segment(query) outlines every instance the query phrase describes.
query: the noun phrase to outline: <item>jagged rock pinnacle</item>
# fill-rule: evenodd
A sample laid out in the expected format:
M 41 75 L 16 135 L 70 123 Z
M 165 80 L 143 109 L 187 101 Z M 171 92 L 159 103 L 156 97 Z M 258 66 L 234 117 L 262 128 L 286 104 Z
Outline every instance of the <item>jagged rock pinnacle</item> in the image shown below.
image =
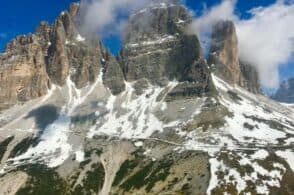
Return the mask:
M 215 74 L 223 79 L 233 85 L 238 85 L 245 88 L 253 93 L 261 93 L 260 87 L 258 73 L 254 66 L 244 62 L 240 62 L 240 59 L 238 47 L 238 40 L 234 23 L 231 21 L 219 21 L 214 25 L 212 34 L 211 39 L 211 45 L 209 53 L 209 58 L 208 60 L 210 65 L 214 70 Z

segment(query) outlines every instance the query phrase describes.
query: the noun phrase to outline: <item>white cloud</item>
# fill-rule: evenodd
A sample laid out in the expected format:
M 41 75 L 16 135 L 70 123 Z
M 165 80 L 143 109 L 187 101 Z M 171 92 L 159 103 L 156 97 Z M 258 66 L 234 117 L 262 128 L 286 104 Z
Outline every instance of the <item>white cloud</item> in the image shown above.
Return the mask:
M 210 45 L 210 33 L 212 29 L 212 27 L 217 21 L 222 20 L 232 20 L 236 21 L 238 19 L 234 14 L 235 5 L 235 1 L 231 0 L 224 0 L 222 3 L 216 6 L 209 9 L 205 6 L 203 12 L 201 16 L 194 19 L 192 24 L 188 30 L 188 33 L 193 33 L 197 32 L 201 39 L 202 45 L 204 49 L 206 53 L 209 49 Z
M 220 20 L 237 19 L 234 14 L 235 5 L 235 1 L 228 0 L 224 0 L 222 3 L 208 10 L 207 8 L 204 10 L 202 16 L 199 17 L 194 20 L 192 25 L 195 31 L 195 28 L 199 33 L 206 32 L 210 31 L 212 26 L 216 22 Z
M 137 9 L 145 4 L 148 0 L 84 0 L 82 3 L 82 12 L 84 16 L 83 29 L 88 33 L 98 33 L 102 36 L 113 34 L 119 32 L 125 20 L 121 18 L 123 17 L 118 17 L 122 14 L 125 15 L 129 15 L 129 13 L 135 9 Z
M 249 20 L 241 20 L 237 22 L 237 32 L 239 40 L 240 54 L 241 58 L 245 59 L 256 66 L 260 74 L 261 83 L 266 87 L 274 88 L 279 86 L 279 66 L 285 64 L 290 60 L 294 50 L 294 5 L 287 5 L 282 2 L 279 2 L 271 6 L 263 8 L 262 7 L 254 9 L 250 11 L 253 17 Z
M 237 35 L 239 40 L 240 58 L 252 64 L 258 69 L 261 81 L 261 83 L 264 87 L 275 88 L 279 85 L 279 67 L 284 64 L 290 61 L 293 56 L 294 48 L 294 27 L 293 23 L 294 19 L 294 6 L 293 2 L 278 1 L 274 4 L 267 7 L 258 7 L 249 11 L 251 18 L 247 20 L 240 19 L 235 13 L 235 1 L 231 0 L 224 0 L 223 2 L 207 11 L 193 22 L 193 30 L 197 31 L 202 39 L 202 40 L 207 41 L 207 34 L 209 34 L 212 25 L 219 20 L 224 20 L 229 19 L 235 22 L 237 31 Z

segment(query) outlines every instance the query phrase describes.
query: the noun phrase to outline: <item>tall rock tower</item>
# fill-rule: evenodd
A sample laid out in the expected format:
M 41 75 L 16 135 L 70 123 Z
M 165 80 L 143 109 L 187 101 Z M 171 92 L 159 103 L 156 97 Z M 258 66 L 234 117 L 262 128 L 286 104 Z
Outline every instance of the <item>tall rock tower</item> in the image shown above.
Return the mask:
M 181 82 L 187 82 L 184 88 L 181 88 L 177 93 L 188 94 L 201 94 L 211 91 L 212 85 L 208 68 L 203 56 L 201 47 L 197 36 L 185 34 L 186 28 L 192 23 L 192 18 L 188 10 L 177 0 L 154 0 L 148 7 L 134 13 L 130 18 L 127 25 L 126 30 L 123 48 L 120 54 L 120 61 L 126 80 L 132 81 L 144 78 L 154 84 L 165 85 L 166 81 L 176 79 Z
M 238 40 L 234 23 L 231 21 L 219 21 L 214 25 L 211 37 L 211 46 L 210 48 L 208 62 L 213 69 L 215 74 L 224 80 L 233 85 L 238 85 L 245 88 L 253 93 L 261 93 L 259 80 L 258 73 L 254 66 L 245 62 L 240 61 L 238 46 Z

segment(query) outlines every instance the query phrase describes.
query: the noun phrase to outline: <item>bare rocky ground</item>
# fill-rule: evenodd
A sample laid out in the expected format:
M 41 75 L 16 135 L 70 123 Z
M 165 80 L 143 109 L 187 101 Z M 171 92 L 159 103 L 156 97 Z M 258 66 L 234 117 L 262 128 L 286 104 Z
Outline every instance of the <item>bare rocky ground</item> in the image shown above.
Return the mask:
M 161 104 L 153 106 L 154 115 L 163 123 L 163 131 L 155 131 L 148 137 L 143 136 L 131 138 L 105 134 L 104 132 L 89 138 L 89 129 L 93 128 L 98 121 L 107 122 L 109 114 L 113 115 L 106 100 L 110 95 L 99 83 L 93 91 L 71 114 L 71 125 L 68 126 L 71 131 L 65 131 L 68 135 L 68 142 L 73 146 L 68 156 L 55 168 L 45 168 L 34 163 L 44 163 L 50 165 L 50 159 L 58 159 L 62 152 L 62 145 L 59 140 L 52 144 L 59 144 L 60 148 L 52 153 L 45 150 L 40 153 L 36 151 L 30 159 L 21 158 L 17 160 L 9 157 L 13 150 L 19 156 L 27 153 L 35 146 L 30 142 L 21 142 L 26 137 L 31 137 L 34 130 L 25 131 L 21 128 L 37 127 L 37 119 L 24 116 L 16 119 L 7 117 L 2 127 L 20 129 L 16 131 L 1 130 L 2 145 L 8 138 L 1 165 L 6 173 L 1 177 L 5 193 L 11 189 L 10 194 L 25 194 L 29 191 L 44 189 L 45 183 L 40 183 L 36 178 L 45 177 L 52 178 L 47 182 L 57 186 L 50 191 L 45 191 L 44 194 L 130 194 L 209 194 L 222 194 L 226 192 L 233 194 L 245 193 L 258 194 L 262 191 L 279 194 L 293 194 L 293 173 L 290 162 L 275 153 L 278 151 L 288 151 L 291 147 L 292 132 L 290 120 L 281 118 L 283 114 L 291 117 L 291 112 L 288 108 L 273 102 L 263 97 L 253 96 L 237 89 L 232 93 L 221 92 L 222 98 L 230 99 L 232 104 L 240 104 L 245 99 L 254 102 L 263 101 L 259 105 L 264 113 L 280 112 L 278 120 L 284 123 L 280 123 L 258 118 L 247 119 L 249 124 L 244 128 L 264 128 L 268 125 L 277 129 L 282 132 L 287 132 L 287 136 L 276 140 L 281 145 L 275 144 L 270 145 L 257 142 L 258 138 L 245 137 L 241 143 L 234 134 L 228 135 L 224 134 L 218 139 L 220 129 L 227 124 L 229 119 L 233 116 L 229 107 L 215 98 L 201 98 L 177 100 L 166 103 L 163 100 Z M 34 100 L 40 108 L 46 105 L 54 105 L 58 110 L 62 110 L 62 106 L 73 94 L 61 95 L 60 90 L 67 91 L 66 85 L 63 89 L 57 89 L 52 94 L 51 98 Z M 136 101 L 138 97 L 133 94 L 128 101 L 128 92 L 119 97 L 113 104 L 117 111 L 115 115 L 119 118 L 130 112 L 121 107 L 127 99 L 128 102 Z M 30 107 L 31 102 L 20 107 L 20 113 L 30 113 L 30 110 L 36 110 L 36 107 Z M 20 142 L 28 151 L 19 151 L 15 149 Z M 6 116 L 15 115 L 16 109 L 8 110 Z M 123 133 L 127 130 L 127 125 L 125 129 L 118 129 L 118 132 Z M 257 155 L 258 150 L 264 151 L 261 156 Z M 46 106 L 45 111 L 41 109 L 38 114 L 49 110 Z M 19 185 L 14 184 L 13 180 L 19 180 Z M 158 102 L 166 96 L 161 94 Z M 71 110 L 70 105 L 76 105 L 72 102 L 67 109 Z M 134 109 L 140 109 L 143 103 Z M 245 113 L 250 117 L 250 110 Z M 64 131 L 61 125 L 60 133 Z M 63 134 L 58 134 L 62 140 Z M 54 145 L 47 145 L 48 149 Z M 259 186 L 268 186 L 263 189 Z M 14 138 L 8 140 L 9 136 Z M 103 128 L 100 123 L 99 128 Z
M 28 177 L 28 176 L 26 173 L 22 172 L 18 171 L 20 172 L 15 172 L 0 178 L 0 186 L 1 186 L 0 190 L 0 194 L 5 195 L 12 195 L 16 194 L 17 191 L 26 184 Z

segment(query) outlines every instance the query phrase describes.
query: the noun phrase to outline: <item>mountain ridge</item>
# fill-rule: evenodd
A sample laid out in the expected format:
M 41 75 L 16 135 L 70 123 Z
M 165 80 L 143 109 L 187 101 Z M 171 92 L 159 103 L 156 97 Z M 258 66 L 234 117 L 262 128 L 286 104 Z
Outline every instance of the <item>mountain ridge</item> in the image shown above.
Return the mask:
M 62 12 L 51 26 L 42 22 L 34 34 L 17 39 L 9 44 L 6 55 L 14 58 L 27 54 L 23 61 L 12 60 L 12 69 L 6 68 L 4 60 L 0 62 L 5 71 L 10 70 L 17 76 L 10 78 L 1 76 L 0 85 L 6 88 L 9 97 L 0 98 L 1 105 L 6 104 L 0 115 L 0 194 L 99 194 L 243 194 L 293 194 L 294 166 L 293 168 L 294 109 L 283 105 L 261 95 L 257 72 L 252 66 L 240 62 L 234 25 L 228 21 L 220 21 L 214 32 L 210 55 L 212 59 L 205 59 L 197 36 L 186 34 L 184 29 L 190 24 L 192 18 L 182 4 L 172 3 L 179 1 L 158 0 L 159 4 L 154 4 L 131 15 L 127 27 L 127 36 L 117 59 L 107 51 L 97 36 L 89 37 L 79 28 L 83 21 L 77 2 L 71 5 L 69 11 Z M 17 96 L 25 91 L 43 89 L 43 86 L 37 88 L 29 82 L 43 84 L 31 78 L 41 73 L 45 74 L 40 79 L 46 80 L 43 94 L 29 94 L 20 105 Z M 23 82 L 20 92 L 13 91 L 20 86 L 18 82 L 6 85 L 17 78 Z M 23 75 L 24 67 L 33 67 L 33 71 L 26 71 L 27 75 Z M 36 55 L 31 53 L 37 51 L 40 56 L 36 60 Z M 141 23 L 151 14 L 146 23 Z
M 287 80 L 282 82 L 276 93 L 276 94 L 273 95 L 272 98 L 278 101 L 279 101 L 287 103 L 294 103 L 294 78 L 290 78 Z

